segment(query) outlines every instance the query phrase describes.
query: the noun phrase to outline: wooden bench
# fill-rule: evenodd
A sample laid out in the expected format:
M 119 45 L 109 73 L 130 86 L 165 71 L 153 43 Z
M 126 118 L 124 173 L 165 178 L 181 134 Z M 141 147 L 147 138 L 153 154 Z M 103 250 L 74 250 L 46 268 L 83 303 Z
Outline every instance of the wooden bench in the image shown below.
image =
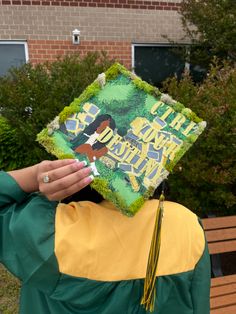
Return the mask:
M 210 298 L 211 310 L 211 314 L 236 314 L 236 274 L 224 276 L 221 270 L 220 265 L 219 254 L 228 252 L 232 252 L 236 251 L 236 215 L 234 216 L 211 218 L 202 219 L 203 226 L 205 231 L 210 253 L 211 255 L 212 271 L 214 278 L 211 279 L 211 289 Z M 231 262 L 236 264 L 236 260 Z

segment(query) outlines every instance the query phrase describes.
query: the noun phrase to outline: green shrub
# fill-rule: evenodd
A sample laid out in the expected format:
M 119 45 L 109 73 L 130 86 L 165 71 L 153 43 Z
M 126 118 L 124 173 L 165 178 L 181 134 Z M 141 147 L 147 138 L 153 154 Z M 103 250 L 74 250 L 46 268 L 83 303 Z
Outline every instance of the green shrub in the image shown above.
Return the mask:
M 207 79 L 200 85 L 194 85 L 189 75 L 186 73 L 179 83 L 175 78 L 168 79 L 164 84 L 164 90 L 171 94 L 173 98 L 177 99 L 195 112 L 207 122 L 207 128 L 193 146 L 176 166 L 173 173 L 169 178 L 171 194 L 171 198 L 180 202 L 202 215 L 206 213 L 213 213 L 223 215 L 236 213 L 236 156 L 235 152 L 236 148 L 236 68 L 225 63 L 222 68 L 215 62 L 211 67 Z
M 79 55 L 67 56 L 64 59 L 49 63 L 40 64 L 35 66 L 29 63 L 17 69 L 12 69 L 7 76 L 0 78 L 0 100 L 1 114 L 8 120 L 1 123 L 5 126 L 0 132 L 4 138 L 0 140 L 3 145 L 1 149 L 0 162 L 0 167 L 5 170 L 14 169 L 24 166 L 28 166 L 45 159 L 54 158 L 45 152 L 45 151 L 36 141 L 36 136 L 65 106 L 70 104 L 97 76 L 99 73 L 103 72 L 111 65 L 112 61 L 107 59 L 105 54 L 101 53 L 90 53 L 82 59 Z
M 50 158 L 50 156 L 40 148 L 40 147 L 36 145 L 31 148 L 27 146 L 27 141 L 25 144 L 22 140 L 16 128 L 11 127 L 9 123 L 6 118 L 0 116 L 0 169 L 7 171 L 14 169 L 18 169 L 31 164 L 37 163 L 44 154 L 44 159 Z
M 236 4 L 235 0 L 223 0 L 225 1 L 213 0 L 209 1 L 203 0 L 182 0 L 180 10 L 180 14 L 184 30 L 187 35 L 186 37 L 192 41 L 193 45 L 191 51 L 191 63 L 208 67 L 209 63 L 215 55 L 222 60 L 232 60 L 234 63 L 236 59 L 236 29 L 235 25 L 236 15 Z

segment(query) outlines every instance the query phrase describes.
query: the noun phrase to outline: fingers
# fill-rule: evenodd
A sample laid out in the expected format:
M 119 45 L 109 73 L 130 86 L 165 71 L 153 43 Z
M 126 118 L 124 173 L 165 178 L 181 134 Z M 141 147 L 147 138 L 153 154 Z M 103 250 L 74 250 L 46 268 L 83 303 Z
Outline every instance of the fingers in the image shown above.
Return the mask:
M 38 165 L 38 174 L 37 176 L 39 184 L 39 188 L 40 192 L 44 194 L 49 200 L 60 200 L 69 196 L 77 192 L 89 184 L 90 184 L 93 179 L 93 175 L 90 175 L 92 171 L 90 167 L 85 167 L 85 162 L 79 162 L 73 159 L 66 159 L 64 160 L 48 161 L 44 161 Z M 50 181 L 47 182 L 43 181 L 46 175 Z
M 42 184 L 41 188 L 41 192 L 44 193 L 51 194 L 68 189 L 71 185 L 77 184 L 79 189 L 79 182 L 89 176 L 91 172 L 91 168 L 90 167 L 86 167 L 86 168 L 79 169 L 60 178 L 55 180 L 52 179 L 53 175 L 51 178 L 49 175 L 50 180 L 49 183 L 46 183 Z
M 47 160 L 43 161 L 39 164 L 40 170 L 42 172 L 48 172 L 55 169 L 60 168 L 67 165 L 73 164 L 77 162 L 79 162 L 75 159 L 60 159 L 62 160 L 57 160 L 51 161 Z
M 66 160 L 63 162 L 47 162 L 43 162 L 40 170 L 40 175 L 38 179 L 43 181 L 43 177 L 46 175 L 51 179 L 49 180 L 53 182 L 59 179 L 63 178 L 71 174 L 72 174 L 81 169 L 86 165 L 86 162 L 79 162 L 76 160 Z
M 92 174 L 91 176 L 86 177 L 77 183 L 74 184 L 67 188 L 56 192 L 48 196 L 49 200 L 61 200 L 66 198 L 67 197 L 72 195 L 81 190 L 85 187 L 92 182 L 93 178 Z

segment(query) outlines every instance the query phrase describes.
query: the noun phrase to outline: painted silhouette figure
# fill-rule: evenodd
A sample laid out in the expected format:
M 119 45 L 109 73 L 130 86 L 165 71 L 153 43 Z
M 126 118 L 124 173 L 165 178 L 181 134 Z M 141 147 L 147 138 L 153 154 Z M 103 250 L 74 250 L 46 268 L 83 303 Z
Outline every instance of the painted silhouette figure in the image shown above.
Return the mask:
M 83 144 L 78 144 L 78 142 L 81 143 L 81 138 L 75 138 L 72 142 L 74 151 L 81 154 L 86 155 L 90 162 L 90 166 L 92 167 L 94 175 L 99 175 L 95 165 L 95 161 L 106 154 L 108 150 L 104 143 L 102 143 L 97 140 L 100 134 L 108 127 L 114 130 L 115 128 L 115 122 L 110 115 L 106 114 L 97 117 L 94 122 L 89 125 L 83 132 L 83 137 L 85 141 Z

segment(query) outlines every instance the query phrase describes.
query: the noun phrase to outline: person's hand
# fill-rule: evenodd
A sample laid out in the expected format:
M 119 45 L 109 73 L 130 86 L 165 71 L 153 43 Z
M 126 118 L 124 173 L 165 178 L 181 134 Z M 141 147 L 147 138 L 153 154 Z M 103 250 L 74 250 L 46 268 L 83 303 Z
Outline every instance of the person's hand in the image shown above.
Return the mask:
M 73 159 L 66 159 L 62 160 L 48 161 L 43 161 L 37 165 L 37 169 L 36 173 L 38 183 L 38 187 L 39 191 L 43 194 L 50 200 L 54 201 L 54 200 L 58 201 L 63 199 L 79 191 L 92 182 L 93 178 L 91 174 L 91 168 L 86 166 L 84 162 L 79 162 Z

